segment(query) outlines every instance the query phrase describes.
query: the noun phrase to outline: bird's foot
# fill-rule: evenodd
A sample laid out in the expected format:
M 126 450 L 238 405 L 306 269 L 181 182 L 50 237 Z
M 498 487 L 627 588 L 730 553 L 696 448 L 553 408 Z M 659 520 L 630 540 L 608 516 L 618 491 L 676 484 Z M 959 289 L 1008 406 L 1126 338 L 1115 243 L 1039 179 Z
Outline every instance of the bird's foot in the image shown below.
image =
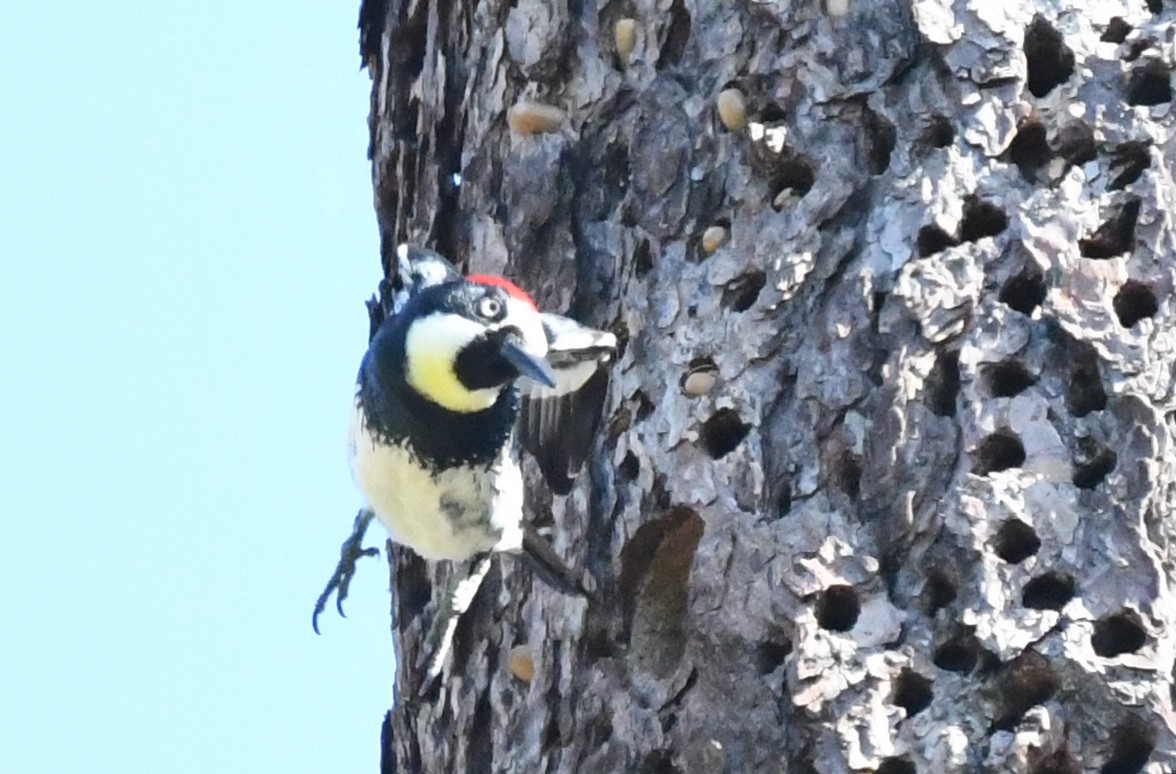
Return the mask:
M 422 652 L 426 657 L 424 675 L 417 694 L 422 697 L 431 692 L 439 678 L 453 643 L 454 634 L 460 618 L 469 608 L 491 566 L 492 553 L 485 553 L 473 558 L 470 573 L 464 578 L 456 574 L 451 576 L 439 601 L 437 611 L 425 636 Z
M 377 547 L 362 548 L 362 542 L 366 531 L 375 514 L 370 509 L 362 509 L 356 514 L 351 535 L 342 544 L 340 550 L 340 559 L 334 572 L 323 591 L 317 599 L 312 617 L 312 625 L 315 632 L 319 633 L 317 618 L 323 611 L 332 592 L 336 592 L 336 608 L 340 616 L 346 617 L 341 604 L 347 598 L 350 583 L 356 571 L 356 563 L 361 557 L 380 555 Z

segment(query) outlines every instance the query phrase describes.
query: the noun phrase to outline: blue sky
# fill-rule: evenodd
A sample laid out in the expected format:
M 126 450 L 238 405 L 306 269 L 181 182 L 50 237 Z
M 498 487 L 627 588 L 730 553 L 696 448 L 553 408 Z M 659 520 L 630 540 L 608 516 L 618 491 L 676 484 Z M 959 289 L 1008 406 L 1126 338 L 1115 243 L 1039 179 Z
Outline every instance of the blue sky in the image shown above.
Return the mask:
M 0 550 L 0 764 L 5 772 L 376 772 L 381 718 L 390 701 L 393 663 L 388 631 L 386 564 L 364 560 L 345 620 L 330 614 L 320 638 L 310 631 L 310 613 L 360 501 L 344 463 L 345 428 L 356 366 L 366 344 L 367 322 L 362 302 L 378 280 L 377 235 L 366 151 L 369 78 L 358 68 L 356 2 L 145 4 L 11 0 L 0 5 Z M 384 539 L 375 527 L 368 544 Z

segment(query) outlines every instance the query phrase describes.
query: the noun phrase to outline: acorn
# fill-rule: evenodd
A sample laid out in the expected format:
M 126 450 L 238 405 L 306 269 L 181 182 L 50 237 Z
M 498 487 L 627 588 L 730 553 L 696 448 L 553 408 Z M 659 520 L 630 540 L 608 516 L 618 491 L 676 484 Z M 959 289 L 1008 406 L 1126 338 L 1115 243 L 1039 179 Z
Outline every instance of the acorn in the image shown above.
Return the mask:
M 534 662 L 529 650 L 525 645 L 519 645 L 511 649 L 509 656 L 509 669 L 516 678 L 525 683 L 530 683 L 534 675 Z
M 717 101 L 718 113 L 721 121 L 728 130 L 733 132 L 741 130 L 745 126 L 747 117 L 745 100 L 742 91 L 736 88 L 724 89 L 718 96 Z
M 729 230 L 725 227 L 721 225 L 713 225 L 705 230 L 701 239 L 701 245 L 704 252 L 709 255 L 712 254 L 726 243 L 729 237 Z
M 681 388 L 684 393 L 690 396 L 697 397 L 709 393 L 717 382 L 718 374 L 718 368 L 710 358 L 696 358 L 689 364 L 687 372 L 681 382 Z
M 566 113 L 557 107 L 529 101 L 520 101 L 508 110 L 507 119 L 510 129 L 516 133 L 523 135 L 558 132 L 565 121 Z
M 629 57 L 636 45 L 636 19 L 626 17 L 618 20 L 614 27 L 614 41 L 617 55 L 622 64 L 627 64 Z
M 780 211 L 790 207 L 796 203 L 802 198 L 793 187 L 785 187 L 777 193 L 773 200 L 772 206 L 776 211 Z

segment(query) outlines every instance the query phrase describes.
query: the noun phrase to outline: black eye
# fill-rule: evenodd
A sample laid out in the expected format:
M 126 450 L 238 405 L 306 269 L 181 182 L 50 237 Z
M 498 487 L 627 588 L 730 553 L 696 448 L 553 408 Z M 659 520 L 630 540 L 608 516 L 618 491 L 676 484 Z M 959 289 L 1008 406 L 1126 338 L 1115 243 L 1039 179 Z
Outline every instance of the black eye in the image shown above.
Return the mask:
M 495 298 L 485 297 L 478 302 L 476 310 L 478 315 L 484 318 L 490 319 L 494 319 L 498 317 L 502 310 L 502 303 Z

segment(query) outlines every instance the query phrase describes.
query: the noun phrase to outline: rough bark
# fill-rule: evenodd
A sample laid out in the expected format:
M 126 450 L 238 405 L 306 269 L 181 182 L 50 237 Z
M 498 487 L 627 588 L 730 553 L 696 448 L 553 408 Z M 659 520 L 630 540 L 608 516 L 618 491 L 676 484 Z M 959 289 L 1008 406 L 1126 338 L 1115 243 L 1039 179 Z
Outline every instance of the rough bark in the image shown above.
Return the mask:
M 420 643 L 437 580 L 452 570 L 391 552 L 399 698 L 385 725 L 385 771 L 1154 772 L 1176 769 L 1173 704 L 1173 349 L 1173 119 L 1170 110 L 1176 12 L 1157 1 L 789 0 L 513 0 L 366 0 L 361 17 L 362 49 L 373 78 L 370 151 L 385 266 L 399 240 L 427 243 L 483 271 L 508 272 L 548 307 L 622 336 L 602 445 L 572 497 L 555 501 L 531 475 L 534 513 L 566 560 L 594 577 L 599 602 L 562 597 L 503 559 L 465 618 L 441 693 L 414 699 Z M 564 111 L 553 131 L 512 132 L 506 111 L 525 100 Z M 734 87 L 744 96 L 746 124 L 716 110 L 719 93 Z M 618 53 L 614 30 L 621 18 L 635 19 L 633 51 Z

